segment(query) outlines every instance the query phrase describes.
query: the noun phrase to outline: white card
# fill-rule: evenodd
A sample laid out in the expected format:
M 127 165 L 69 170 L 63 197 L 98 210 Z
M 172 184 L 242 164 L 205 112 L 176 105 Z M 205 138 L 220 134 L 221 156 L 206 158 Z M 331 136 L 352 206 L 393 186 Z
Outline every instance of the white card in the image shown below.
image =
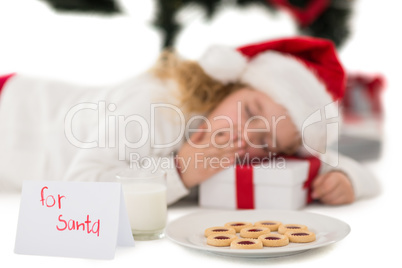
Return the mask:
M 110 259 L 114 258 L 116 246 L 135 246 L 125 206 L 121 184 L 109 182 L 56 182 L 44 181 L 40 182 L 26 181 L 23 186 L 15 246 L 15 253 L 22 254 L 104 259 Z

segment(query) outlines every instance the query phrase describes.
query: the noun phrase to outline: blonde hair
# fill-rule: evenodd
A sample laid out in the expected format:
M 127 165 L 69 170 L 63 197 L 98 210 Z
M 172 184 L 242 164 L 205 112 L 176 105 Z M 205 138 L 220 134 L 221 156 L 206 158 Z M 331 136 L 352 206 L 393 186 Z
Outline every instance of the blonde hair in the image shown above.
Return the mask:
M 160 55 L 156 63 L 151 70 L 151 72 L 161 79 L 171 79 L 177 84 L 179 92 L 179 100 L 182 107 L 189 113 L 196 113 L 207 114 L 213 110 L 224 98 L 233 92 L 243 87 L 244 86 L 238 83 L 226 85 L 208 76 L 197 62 L 179 58 L 175 52 L 171 50 L 164 50 Z

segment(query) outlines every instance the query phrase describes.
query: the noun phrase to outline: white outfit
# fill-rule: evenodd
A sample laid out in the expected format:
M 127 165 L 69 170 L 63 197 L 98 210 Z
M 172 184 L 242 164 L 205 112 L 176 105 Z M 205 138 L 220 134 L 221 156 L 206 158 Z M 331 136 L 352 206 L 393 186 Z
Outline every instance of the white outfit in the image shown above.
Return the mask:
M 20 190 L 23 180 L 107 181 L 113 180 L 117 172 L 129 167 L 130 153 L 134 153 L 134 160 L 151 156 L 155 159 L 163 160 L 168 173 L 167 179 L 168 187 L 168 202 L 172 203 L 189 193 L 183 184 L 175 168 L 172 152 L 178 151 L 184 141 L 180 135 L 180 116 L 170 108 L 155 108 L 155 122 L 152 122 L 155 128 L 144 134 L 139 123 L 142 117 L 146 122 L 151 123 L 151 103 L 174 101 L 168 97 L 172 92 L 171 87 L 149 74 L 144 74 L 114 87 L 106 88 L 81 88 L 74 85 L 59 82 L 40 80 L 20 75 L 16 75 L 8 80 L 0 97 L 0 190 Z M 114 146 L 110 135 L 104 136 L 101 132 L 108 134 L 114 130 L 109 124 L 113 119 L 116 124 L 121 121 L 125 131 L 115 126 L 117 133 Z M 123 139 L 131 146 L 140 139 L 143 145 L 138 148 L 123 148 L 119 161 L 119 143 Z M 168 148 L 151 148 L 152 139 L 157 144 L 166 144 L 175 140 L 181 138 Z M 97 141 L 100 148 L 84 149 L 75 146 L 89 146 L 92 141 Z M 65 131 L 65 123 L 70 124 L 66 121 L 72 122 L 72 132 Z M 104 128 L 98 126 L 98 121 L 104 122 L 103 118 L 109 119 Z M 67 114 L 75 115 L 68 119 Z M 66 138 L 72 133 L 74 137 Z M 155 134 L 151 139 L 151 133 Z M 108 106 L 113 103 L 114 107 Z M 127 117 L 137 115 L 132 118 Z
M 23 180 L 107 181 L 114 181 L 115 174 L 130 166 L 130 156 L 133 164 L 137 164 L 141 160 L 161 166 L 167 170 L 168 200 L 169 205 L 190 193 L 183 184 L 174 164 L 174 153 L 180 149 L 188 132 L 184 127 L 183 115 L 171 106 L 160 106 L 161 103 L 177 104 L 175 87 L 171 84 L 162 81 L 147 73 L 113 87 L 95 88 L 78 87 L 67 83 L 44 80 L 17 75 L 8 80 L 0 96 L 0 191 L 20 190 Z M 357 198 L 375 194 L 378 188 L 372 175 L 353 160 L 341 156 L 337 170 L 342 170 L 348 175 L 354 187 Z M 323 164 L 320 172 L 327 172 L 334 168 Z

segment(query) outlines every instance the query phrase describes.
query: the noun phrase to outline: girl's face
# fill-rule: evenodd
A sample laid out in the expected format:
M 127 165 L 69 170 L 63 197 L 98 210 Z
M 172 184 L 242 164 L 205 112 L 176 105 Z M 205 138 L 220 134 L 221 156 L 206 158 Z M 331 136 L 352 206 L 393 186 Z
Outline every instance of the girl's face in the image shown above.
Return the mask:
M 245 152 L 250 157 L 266 157 L 270 152 L 275 153 L 291 154 L 295 153 L 301 144 L 301 139 L 298 131 L 296 127 L 285 108 L 274 101 L 265 93 L 247 88 L 243 88 L 233 93 L 224 99 L 211 113 L 208 117 L 212 133 L 220 131 L 224 132 L 233 131 L 235 138 L 240 138 L 245 146 Z

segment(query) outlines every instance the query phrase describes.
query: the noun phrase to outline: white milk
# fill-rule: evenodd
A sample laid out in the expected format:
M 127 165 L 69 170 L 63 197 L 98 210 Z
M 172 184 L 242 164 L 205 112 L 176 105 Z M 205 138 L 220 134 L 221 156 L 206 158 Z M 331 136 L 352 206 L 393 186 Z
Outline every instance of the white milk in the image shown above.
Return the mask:
M 132 231 L 154 231 L 163 229 L 166 225 L 167 215 L 166 186 L 161 184 L 153 183 L 140 183 L 127 184 L 123 186 L 124 196 Z

